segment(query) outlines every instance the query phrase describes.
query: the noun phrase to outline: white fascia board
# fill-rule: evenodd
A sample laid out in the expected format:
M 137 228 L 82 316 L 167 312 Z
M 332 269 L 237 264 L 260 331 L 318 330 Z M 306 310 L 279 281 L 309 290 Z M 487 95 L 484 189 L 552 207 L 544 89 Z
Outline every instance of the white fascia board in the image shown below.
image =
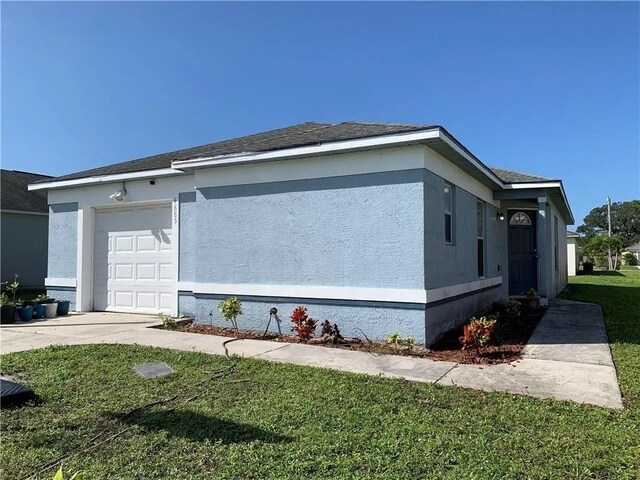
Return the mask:
M 436 138 L 440 135 L 440 130 L 437 128 L 429 130 L 417 132 L 335 142 L 317 145 L 277 150 L 269 152 L 207 157 L 172 162 L 173 168 L 184 170 L 206 167 L 224 166 L 245 163 L 253 163 L 285 159 L 295 157 L 317 156 L 335 153 L 380 147 L 391 147 L 405 144 L 418 143 L 424 140 Z
M 514 189 L 512 190 L 531 189 L 540 189 L 557 188 L 559 189 L 565 205 L 569 214 L 570 220 L 569 225 L 573 225 L 575 221 L 565 190 L 561 181 L 551 181 L 549 182 L 542 182 L 520 183 L 509 183 L 504 185 L 503 188 L 506 190 Z
M 163 169 L 148 170 L 137 172 L 125 173 L 90 177 L 68 180 L 32 184 L 28 185 L 28 191 L 48 189 L 65 188 L 80 186 L 93 185 L 103 183 L 110 183 L 123 181 L 179 175 L 185 172 L 172 168 L 165 168 Z
M 509 183 L 505 184 L 503 188 L 507 190 L 514 189 L 533 189 L 556 188 L 561 187 L 561 182 L 539 182 L 531 183 Z
M 453 149 L 475 167 L 478 169 L 493 181 L 498 187 L 504 187 L 504 182 L 492 171 L 486 166 L 480 162 L 462 148 L 459 145 L 453 138 L 444 131 L 440 131 L 439 137 L 447 143 L 449 147 Z

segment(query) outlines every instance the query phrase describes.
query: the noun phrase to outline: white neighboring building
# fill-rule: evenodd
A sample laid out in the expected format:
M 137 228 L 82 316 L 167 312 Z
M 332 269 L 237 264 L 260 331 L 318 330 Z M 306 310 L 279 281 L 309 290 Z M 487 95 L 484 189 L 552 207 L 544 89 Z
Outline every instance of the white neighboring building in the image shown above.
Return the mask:
M 630 253 L 636 257 L 636 259 L 640 260 L 640 243 L 638 243 L 631 246 L 627 247 L 623 253 Z
M 578 241 L 579 235 L 571 231 L 567 231 L 567 256 L 568 276 L 575 276 L 577 275 L 579 260 L 579 249 L 577 241 Z

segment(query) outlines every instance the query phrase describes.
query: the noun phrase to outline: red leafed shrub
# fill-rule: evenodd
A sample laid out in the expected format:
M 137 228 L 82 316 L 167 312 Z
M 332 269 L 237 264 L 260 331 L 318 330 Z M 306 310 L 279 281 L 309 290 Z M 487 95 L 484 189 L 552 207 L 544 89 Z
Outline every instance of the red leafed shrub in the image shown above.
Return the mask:
M 472 317 L 467 325 L 465 325 L 463 329 L 463 335 L 459 338 L 463 348 L 461 349 L 476 348 L 487 345 L 492 339 L 495 331 L 496 320 L 485 317 L 476 318 Z
M 298 306 L 293 311 L 290 318 L 294 325 L 292 329 L 296 334 L 299 340 L 304 341 L 308 341 L 312 336 L 316 328 L 317 320 L 309 318 L 306 307 L 302 306 Z

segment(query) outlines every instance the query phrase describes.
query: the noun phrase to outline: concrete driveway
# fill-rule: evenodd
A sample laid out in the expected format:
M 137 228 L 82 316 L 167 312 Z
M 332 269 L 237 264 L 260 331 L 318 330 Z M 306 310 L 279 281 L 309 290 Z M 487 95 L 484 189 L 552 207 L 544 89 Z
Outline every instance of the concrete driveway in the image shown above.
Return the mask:
M 315 346 L 254 340 L 240 340 L 228 344 L 229 353 L 271 361 L 327 368 L 351 372 L 375 375 L 489 391 L 498 391 L 571 401 L 613 408 L 622 408 L 623 404 L 608 343 L 601 308 L 597 305 L 560 300 L 554 300 L 525 348 L 522 359 L 512 363 L 487 366 L 468 365 L 399 356 L 381 355 Z M 77 314 L 55 319 L 0 326 L 0 352 L 6 353 L 44 347 L 56 344 L 70 345 L 104 343 L 134 344 L 223 355 L 225 351 L 222 343 L 230 338 L 159 330 L 151 327 L 161 324 L 156 316 L 94 312 Z

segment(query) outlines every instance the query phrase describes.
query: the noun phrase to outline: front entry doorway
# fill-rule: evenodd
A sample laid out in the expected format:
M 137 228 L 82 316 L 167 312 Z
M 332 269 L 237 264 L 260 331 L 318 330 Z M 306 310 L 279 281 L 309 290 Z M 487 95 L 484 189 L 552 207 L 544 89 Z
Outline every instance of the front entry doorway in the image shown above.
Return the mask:
M 537 261 L 538 257 L 536 239 L 536 211 L 509 211 L 508 220 L 509 277 L 509 295 L 522 295 L 532 288 L 537 290 Z

